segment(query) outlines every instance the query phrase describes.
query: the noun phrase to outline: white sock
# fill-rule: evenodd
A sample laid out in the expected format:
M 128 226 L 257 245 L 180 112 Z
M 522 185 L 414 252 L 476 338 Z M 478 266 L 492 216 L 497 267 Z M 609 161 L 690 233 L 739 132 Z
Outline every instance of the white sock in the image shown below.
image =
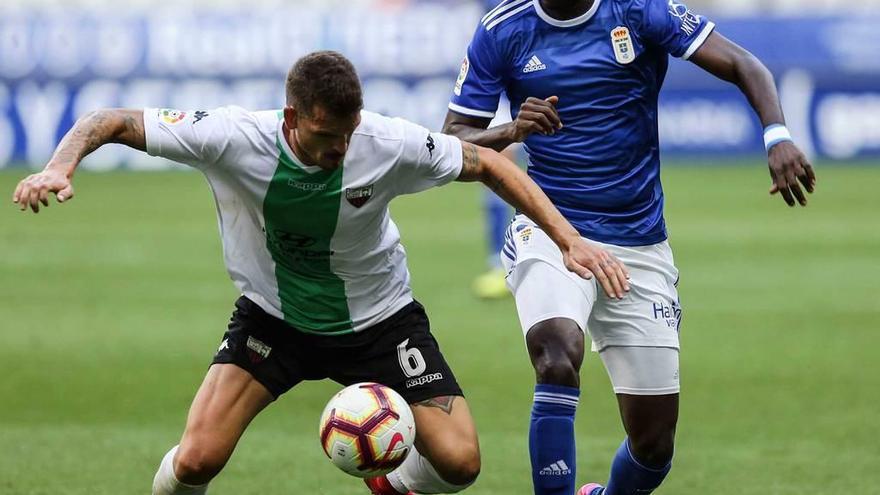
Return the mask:
M 174 471 L 174 457 L 178 449 L 176 444 L 164 457 L 153 480 L 152 495 L 204 495 L 207 491 L 208 483 L 199 486 L 190 485 L 180 482 L 176 477 Z
M 413 447 L 413 449 L 400 467 L 386 476 L 390 484 L 398 491 L 402 493 L 414 492 L 420 494 L 447 494 L 456 493 L 471 485 L 454 485 L 442 479 L 430 462 Z

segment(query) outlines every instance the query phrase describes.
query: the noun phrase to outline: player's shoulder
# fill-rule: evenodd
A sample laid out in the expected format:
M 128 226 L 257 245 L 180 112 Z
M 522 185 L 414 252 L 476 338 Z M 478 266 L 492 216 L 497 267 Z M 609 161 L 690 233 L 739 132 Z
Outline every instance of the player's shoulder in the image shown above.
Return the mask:
M 376 141 L 399 142 L 405 140 L 408 128 L 417 125 L 398 117 L 390 117 L 366 110 L 362 110 L 360 123 L 353 134 L 361 139 L 367 139 Z
M 282 111 L 277 109 L 271 110 L 263 110 L 253 111 L 235 105 L 225 107 L 229 113 L 231 120 L 244 128 L 252 129 L 254 131 L 271 135 L 275 134 L 278 124 L 283 119 L 283 115 Z
M 223 129 L 223 134 L 227 136 L 232 147 L 241 152 L 247 150 L 270 153 L 274 151 L 279 122 L 284 119 L 281 110 L 252 111 L 235 105 L 230 105 L 204 111 L 200 111 L 201 117 L 208 125 Z
M 642 24 L 646 17 L 660 13 L 665 13 L 668 9 L 673 0 L 601 0 L 610 3 L 618 10 L 624 13 L 626 20 L 637 26 Z
M 252 132 L 274 133 L 276 125 L 281 118 L 281 114 L 279 110 L 259 111 L 253 111 L 234 105 L 229 105 L 210 109 L 193 111 L 193 119 L 194 125 L 202 121 L 208 124 L 222 125 L 232 130 L 239 130 Z

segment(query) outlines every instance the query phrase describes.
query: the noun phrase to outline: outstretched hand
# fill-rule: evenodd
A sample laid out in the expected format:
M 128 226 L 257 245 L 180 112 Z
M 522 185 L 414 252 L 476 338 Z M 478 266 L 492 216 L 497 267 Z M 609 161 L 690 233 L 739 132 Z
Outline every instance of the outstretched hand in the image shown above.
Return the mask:
M 591 279 L 594 275 L 607 295 L 612 298 L 622 299 L 630 289 L 628 281 L 629 273 L 624 264 L 604 249 L 584 239 L 580 239 L 570 246 L 567 250 L 563 250 L 563 260 L 566 268 L 585 279 Z
M 70 177 L 62 172 L 48 168 L 38 173 L 33 174 L 20 181 L 13 194 L 13 203 L 18 204 L 23 211 L 30 207 L 34 213 L 39 213 L 40 203 L 47 207 L 49 206 L 49 193 L 55 193 L 58 203 L 62 203 L 73 197 L 74 192 Z
M 769 160 L 769 170 L 773 183 L 769 191 L 771 195 L 780 193 L 787 204 L 791 207 L 795 206 L 795 199 L 802 206 L 807 206 L 807 199 L 800 185 L 809 193 L 813 193 L 816 182 L 816 177 L 811 165 L 803 153 L 791 142 L 783 142 L 770 147 Z

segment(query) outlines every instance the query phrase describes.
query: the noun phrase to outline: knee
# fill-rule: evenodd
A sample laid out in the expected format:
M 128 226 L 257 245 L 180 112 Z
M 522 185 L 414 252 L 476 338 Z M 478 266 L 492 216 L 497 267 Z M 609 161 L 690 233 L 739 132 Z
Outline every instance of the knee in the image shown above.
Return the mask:
M 459 447 L 454 454 L 451 454 L 441 466 L 435 466 L 440 476 L 448 483 L 455 486 L 461 490 L 474 483 L 479 475 L 481 468 L 481 460 L 479 449 L 476 445 L 470 445 L 463 447 Z
M 174 460 L 174 467 L 175 477 L 182 483 L 193 485 L 199 485 L 207 483 L 217 475 L 223 468 L 228 458 L 228 456 L 212 452 L 208 449 L 191 445 L 189 446 L 181 445 Z
M 674 447 L 675 427 L 659 427 L 649 432 L 634 436 L 630 436 L 630 448 L 635 458 L 641 463 L 645 464 L 650 467 L 658 467 L 667 465 L 672 459 L 674 454 Z
M 528 345 L 530 354 L 538 383 L 570 386 L 575 387 L 579 386 L 579 370 L 584 356 L 584 335 L 573 321 L 557 319 L 536 324 L 528 333 Z

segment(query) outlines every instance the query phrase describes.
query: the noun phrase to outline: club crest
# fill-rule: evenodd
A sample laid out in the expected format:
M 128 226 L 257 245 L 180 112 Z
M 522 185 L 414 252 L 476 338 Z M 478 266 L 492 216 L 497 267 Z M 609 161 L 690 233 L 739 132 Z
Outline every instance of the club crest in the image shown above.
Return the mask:
M 611 32 L 611 36 L 615 57 L 618 63 L 623 64 L 628 64 L 635 60 L 635 48 L 628 28 L 623 26 L 617 26 Z
M 373 189 L 373 184 L 367 186 L 358 188 L 345 188 L 345 198 L 350 204 L 356 208 L 360 208 L 372 197 Z

